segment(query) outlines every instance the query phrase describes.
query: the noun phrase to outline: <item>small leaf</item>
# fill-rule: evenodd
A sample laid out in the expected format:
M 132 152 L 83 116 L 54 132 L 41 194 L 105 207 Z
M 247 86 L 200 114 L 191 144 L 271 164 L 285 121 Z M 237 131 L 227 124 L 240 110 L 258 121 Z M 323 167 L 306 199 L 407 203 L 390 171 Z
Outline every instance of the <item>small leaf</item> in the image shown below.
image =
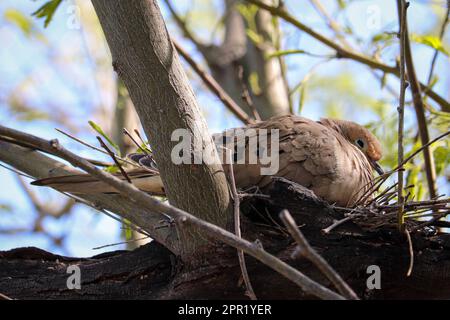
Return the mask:
M 449 56 L 449 54 L 444 47 L 441 41 L 438 37 L 430 35 L 422 35 L 412 34 L 411 36 L 411 40 L 418 43 L 423 44 L 430 47 L 435 49 L 443 53 L 448 56 Z
M 262 44 L 264 40 L 263 41 L 263 37 L 254 31 L 250 29 L 247 29 L 246 31 L 247 35 L 254 44 L 257 45 Z
M 260 95 L 262 92 L 261 88 L 259 85 L 259 78 L 257 73 L 256 72 L 252 72 L 249 76 L 249 81 L 250 87 L 254 95 Z
M 125 240 L 128 241 L 132 240 L 133 236 L 133 233 L 131 227 L 130 229 L 131 222 L 128 220 L 127 219 L 123 219 L 123 225 L 125 233 Z
M 45 28 L 48 26 L 52 19 L 59 5 L 61 4 L 62 0 L 50 0 L 40 7 L 34 12 L 33 11 L 32 15 L 38 18 L 45 18 L 44 22 L 44 26 Z
M 340 9 L 345 9 L 347 5 L 347 3 L 343 0 L 337 0 L 338 5 Z
M 120 170 L 119 169 L 116 165 L 113 165 L 106 167 L 104 170 L 109 173 L 116 173 Z
M 32 27 L 33 27 L 32 23 L 28 17 L 18 10 L 14 9 L 6 9 L 4 13 L 4 19 L 9 22 L 14 24 L 20 28 L 22 30 L 25 35 L 30 36 L 32 31 Z
M 290 49 L 286 50 L 282 50 L 274 52 L 268 55 L 267 58 L 270 59 L 276 57 L 278 57 L 293 54 L 309 54 L 306 51 L 298 49 Z
M 438 175 L 449 165 L 450 161 L 450 151 L 447 147 L 441 146 L 439 146 L 434 150 L 433 155 L 435 160 L 436 168 L 436 174 Z
M 88 121 L 89 125 L 105 139 L 106 139 L 109 144 L 116 150 L 117 154 L 121 155 L 120 154 L 120 149 L 118 145 L 112 141 L 112 139 L 107 136 L 101 128 L 101 127 L 92 121 Z

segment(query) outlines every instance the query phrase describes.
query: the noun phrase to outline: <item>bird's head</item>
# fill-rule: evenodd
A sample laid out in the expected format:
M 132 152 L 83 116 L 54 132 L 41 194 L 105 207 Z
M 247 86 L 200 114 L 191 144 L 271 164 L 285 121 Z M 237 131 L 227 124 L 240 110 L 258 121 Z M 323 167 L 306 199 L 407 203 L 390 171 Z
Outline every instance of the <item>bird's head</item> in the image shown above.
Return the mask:
M 366 128 L 356 123 L 350 121 L 342 120 L 334 120 L 333 118 L 332 122 L 336 124 L 342 134 L 348 141 L 354 145 L 363 152 L 374 169 L 381 175 L 385 172 L 383 170 L 378 162 L 382 157 L 382 150 L 381 145 L 377 138 Z

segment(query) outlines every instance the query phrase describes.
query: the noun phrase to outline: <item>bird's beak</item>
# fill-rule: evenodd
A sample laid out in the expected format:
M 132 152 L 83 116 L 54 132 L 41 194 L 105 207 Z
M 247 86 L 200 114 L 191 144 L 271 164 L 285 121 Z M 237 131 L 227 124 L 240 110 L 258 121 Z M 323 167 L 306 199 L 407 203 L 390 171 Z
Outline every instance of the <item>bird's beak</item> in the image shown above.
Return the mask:
M 375 170 L 376 170 L 379 175 L 383 175 L 384 173 L 384 169 L 383 171 L 382 167 L 378 164 L 379 163 L 373 160 L 369 160 L 370 163 Z

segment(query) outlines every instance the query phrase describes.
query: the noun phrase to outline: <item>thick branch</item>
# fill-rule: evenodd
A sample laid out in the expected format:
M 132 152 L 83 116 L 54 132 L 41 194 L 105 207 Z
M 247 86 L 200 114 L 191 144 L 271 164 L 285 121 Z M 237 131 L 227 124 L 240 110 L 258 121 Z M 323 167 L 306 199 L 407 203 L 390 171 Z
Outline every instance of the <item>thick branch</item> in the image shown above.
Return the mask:
M 179 231 L 188 226 L 190 231 L 194 231 L 202 235 L 203 239 L 207 237 L 220 241 L 232 247 L 239 249 L 252 256 L 266 265 L 276 271 L 302 288 L 305 293 L 313 295 L 323 299 L 344 299 L 342 296 L 324 287 L 297 270 L 258 246 L 246 240 L 240 238 L 230 232 L 171 205 L 157 200 L 146 193 L 139 190 L 132 184 L 127 183 L 108 173 L 94 166 L 86 160 L 67 150 L 61 146 L 57 140 L 48 141 L 7 127 L 0 126 L 0 136 L 4 136 L 36 146 L 41 149 L 53 154 L 67 161 L 73 165 L 80 168 L 100 180 L 110 185 L 124 196 L 128 197 L 140 206 L 153 212 L 157 212 L 170 217 L 176 222 Z M 188 262 L 192 263 L 194 258 L 183 256 Z M 210 256 L 210 249 L 207 253 L 206 257 Z M 203 259 L 197 259 L 196 262 L 201 261 Z
M 169 222 L 158 213 L 143 208 L 128 198 L 118 195 L 96 194 L 98 195 L 84 195 L 79 197 L 93 204 L 96 208 L 103 209 L 113 212 L 130 221 L 144 230 L 151 234 L 152 238 L 161 243 L 175 253 L 177 253 L 176 240 L 176 235 L 173 228 L 169 228 Z M 38 152 L 12 144 L 0 141 L 0 161 L 4 162 L 21 171 L 38 179 L 45 178 L 51 175 L 61 175 L 73 173 L 73 169 L 68 167 L 62 163 L 46 156 Z

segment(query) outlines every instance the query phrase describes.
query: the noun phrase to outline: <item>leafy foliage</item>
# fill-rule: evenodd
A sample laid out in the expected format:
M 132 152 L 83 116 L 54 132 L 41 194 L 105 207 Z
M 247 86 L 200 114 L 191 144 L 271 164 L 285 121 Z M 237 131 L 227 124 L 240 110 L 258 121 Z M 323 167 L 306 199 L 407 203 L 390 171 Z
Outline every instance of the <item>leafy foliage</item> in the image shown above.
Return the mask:
M 448 56 L 449 56 L 449 52 L 445 49 L 442 42 L 438 37 L 431 35 L 422 35 L 412 34 L 411 36 L 411 40 L 418 43 L 425 45 L 439 51 Z
M 52 19 L 56 11 L 60 4 L 61 4 L 62 0 L 50 0 L 40 7 L 34 12 L 31 14 L 39 19 L 44 19 L 44 25 L 45 29 L 48 26 Z

